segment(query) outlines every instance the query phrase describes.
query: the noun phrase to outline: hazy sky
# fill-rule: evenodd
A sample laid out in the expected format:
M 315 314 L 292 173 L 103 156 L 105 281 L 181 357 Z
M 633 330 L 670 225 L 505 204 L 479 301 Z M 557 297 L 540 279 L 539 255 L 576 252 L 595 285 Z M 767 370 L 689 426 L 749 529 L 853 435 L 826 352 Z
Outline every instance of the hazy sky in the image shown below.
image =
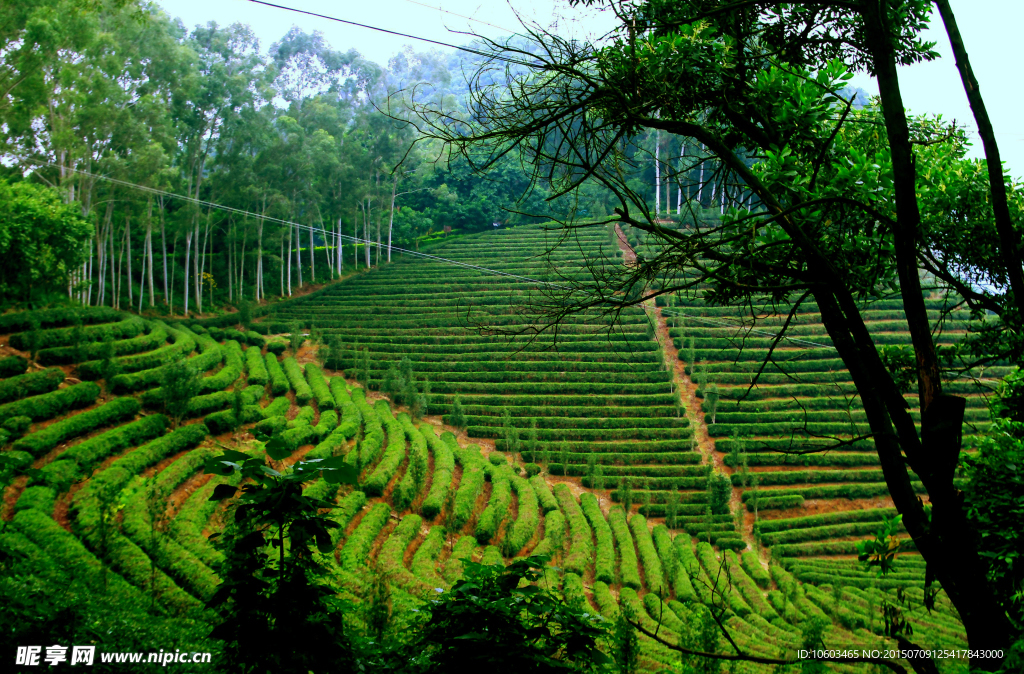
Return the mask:
M 280 4 L 447 43 L 462 44 L 470 38 L 452 31 L 473 31 L 486 36 L 501 36 L 520 29 L 520 18 L 584 38 L 602 33 L 614 23 L 609 15 L 571 8 L 562 0 L 270 0 Z M 1024 0 L 952 0 L 952 4 L 999 141 L 1002 156 L 1014 177 L 1024 177 L 1024 120 L 1019 120 L 1024 103 L 1024 88 L 1019 85 L 1017 59 L 1020 27 L 1024 25 Z M 422 51 L 430 46 L 371 30 L 331 22 L 241 0 L 156 0 L 172 16 L 181 18 L 188 27 L 213 21 L 223 24 L 238 22 L 248 23 L 259 37 L 265 50 L 294 24 L 307 31 L 321 30 L 335 49 L 356 49 L 369 59 L 384 64 L 407 43 Z M 975 126 L 937 13 L 930 33 L 943 57 L 936 62 L 901 68 L 900 76 L 905 105 L 914 113 L 935 113 L 964 124 L 973 131 Z M 854 83 L 874 94 L 878 90 L 867 76 L 858 76 Z M 982 156 L 980 140 L 976 141 L 972 155 Z

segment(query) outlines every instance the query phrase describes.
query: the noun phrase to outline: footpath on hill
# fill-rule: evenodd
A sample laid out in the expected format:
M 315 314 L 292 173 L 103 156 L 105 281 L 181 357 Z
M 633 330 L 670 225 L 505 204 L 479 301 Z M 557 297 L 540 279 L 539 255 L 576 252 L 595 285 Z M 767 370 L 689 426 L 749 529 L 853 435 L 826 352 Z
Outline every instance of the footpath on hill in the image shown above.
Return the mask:
M 643 304 L 648 314 L 655 322 L 655 336 L 662 348 L 666 361 L 672 373 L 674 383 L 679 393 L 704 463 L 711 466 L 713 470 L 730 476 L 731 472 L 725 465 L 722 457 L 715 449 L 714 439 L 710 437 L 704 417 L 701 400 L 696 396 L 697 386 L 685 371 L 685 365 L 679 357 L 678 351 L 669 333 L 669 327 L 661 309 L 655 302 L 649 300 Z M 623 251 L 624 265 L 635 265 L 636 255 L 620 226 L 616 224 L 615 229 L 618 246 Z M 751 524 L 743 517 L 743 525 L 739 533 L 752 549 L 756 550 Z M 741 491 L 733 487 L 730 505 L 730 513 L 743 512 L 744 506 L 741 499 Z

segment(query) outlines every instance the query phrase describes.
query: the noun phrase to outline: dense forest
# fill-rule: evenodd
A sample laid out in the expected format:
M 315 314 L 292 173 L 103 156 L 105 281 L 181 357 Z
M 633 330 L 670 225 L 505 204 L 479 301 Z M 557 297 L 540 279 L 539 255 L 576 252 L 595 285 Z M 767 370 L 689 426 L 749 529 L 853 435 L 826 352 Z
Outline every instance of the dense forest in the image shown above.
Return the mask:
M 46 210 L 54 199 L 70 207 L 48 225 L 63 240 L 57 258 L 45 261 L 32 254 L 40 242 L 32 233 L 11 229 L 2 254 L 35 261 L 33 268 L 8 269 L 4 273 L 5 302 L 43 303 L 48 293 L 63 292 L 85 305 L 197 315 L 244 298 L 259 301 L 392 259 L 393 247 L 415 248 L 422 239 L 540 220 L 554 212 L 603 217 L 611 211 L 609 195 L 595 186 L 552 198 L 550 185 L 533 184 L 517 153 L 508 154 L 484 175 L 474 172 L 471 159 L 450 155 L 448 147 L 420 135 L 414 110 L 429 107 L 455 118 L 472 119 L 469 90 L 490 83 L 472 75 L 482 58 L 475 53 L 404 50 L 384 66 L 326 43 L 322 35 L 293 28 L 272 45 L 261 45 L 245 24 L 186 27 L 154 6 L 114 1 L 80 6 L 75 1 L 18 3 L 5 8 L 0 139 L 9 208 Z M 649 133 L 631 143 L 634 179 L 662 214 L 679 213 L 691 196 L 710 208 L 750 199 L 736 186 L 713 180 L 711 162 L 691 162 L 702 148 L 670 134 Z M 676 165 L 676 179 L 661 176 L 661 164 Z M 701 187 L 683 187 L 687 170 Z M 63 283 L 57 269 L 71 271 Z

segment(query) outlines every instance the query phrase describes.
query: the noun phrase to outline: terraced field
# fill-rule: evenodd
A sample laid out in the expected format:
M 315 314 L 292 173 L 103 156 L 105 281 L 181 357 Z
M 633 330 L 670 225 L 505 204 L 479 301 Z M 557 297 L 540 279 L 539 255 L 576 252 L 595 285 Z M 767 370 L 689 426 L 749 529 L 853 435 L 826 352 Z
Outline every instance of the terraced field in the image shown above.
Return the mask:
M 554 237 L 542 227 L 520 227 L 433 248 L 434 258 L 404 260 L 385 269 L 330 288 L 314 300 L 272 312 L 268 319 L 271 332 L 284 332 L 297 325 L 322 331 L 328 340 L 339 337 L 350 354 L 339 363 L 348 376 L 365 379 L 364 359 L 369 358 L 370 388 L 380 388 L 387 369 L 408 357 L 417 375 L 431 382 L 430 414 L 449 415 L 457 395 L 468 418 L 468 436 L 495 440 L 498 449 L 509 450 L 501 416 L 507 409 L 525 461 L 541 463 L 551 475 L 580 477 L 582 486 L 611 491 L 611 499 L 639 504 L 641 514 L 664 516 L 672 508 L 678 525 L 706 527 L 708 469 L 692 440 L 693 435 L 659 345 L 652 337 L 650 318 L 639 308 L 626 312 L 612 325 L 592 315 L 567 318 L 556 339 L 545 332 L 532 341 L 524 336 L 506 339 L 493 331 L 528 331 L 533 326 L 511 308 L 531 294 L 567 277 L 586 279 L 591 270 L 584 263 L 584 254 L 592 262 L 608 256 L 610 264 L 619 264 L 612 238 L 605 229 L 585 230 L 562 252 L 544 256 Z M 727 512 L 711 514 L 716 544 L 745 548 Z M 622 494 L 628 481 L 630 496 Z
M 756 314 L 732 307 L 709 306 L 698 296 L 659 298 L 658 303 L 671 328 L 669 332 L 685 370 L 696 387 L 708 433 L 746 511 L 746 522 L 759 542 L 779 558 L 836 557 L 848 563 L 859 539 L 872 537 L 883 519 L 896 515 L 870 437 L 865 416 L 849 374 L 834 349 L 813 302 L 802 303 L 787 331 L 788 338 L 779 343 L 754 387 L 750 387 L 790 309 L 780 305 L 777 312 Z M 946 391 L 968 397 L 964 446 L 970 452 L 976 436 L 988 426 L 987 393 L 1010 368 L 994 365 L 944 385 Z M 898 297 L 875 300 L 864 307 L 864 316 L 877 344 L 890 347 L 909 346 L 910 340 Z M 952 345 L 964 335 L 968 317 L 964 311 L 949 311 L 951 302 L 935 294 L 927 303 L 940 347 Z M 791 566 L 799 577 L 816 583 L 827 577 L 803 563 Z M 918 419 L 916 387 L 904 397 Z M 655 252 L 634 234 L 631 242 L 647 255 Z M 834 448 L 818 453 L 807 451 L 830 446 Z M 912 542 L 904 539 L 904 549 L 912 551 Z
M 305 459 L 342 455 L 361 468 L 358 490 L 340 490 L 320 479 L 306 485 L 307 493 L 336 501 L 335 553 L 328 556 L 346 596 L 362 598 L 374 568 L 391 572 L 399 606 L 412 607 L 459 578 L 466 559 L 494 562 L 538 552 L 553 556 L 546 581 L 610 619 L 627 605 L 640 622 L 669 642 L 690 641 L 703 622 L 708 602 L 727 606 L 726 623 L 740 648 L 758 655 L 789 657 L 801 646 L 807 618 L 824 617 L 829 648 L 882 646 L 877 609 L 891 582 L 869 575 L 848 559 L 787 558 L 766 563 L 733 532 L 731 514 L 707 515 L 709 463 L 692 445 L 692 433 L 641 311 L 625 315 L 612 331 L 595 320 L 571 323 L 557 352 L 538 344 L 510 344 L 474 329 L 474 323 L 517 325 L 507 301 L 556 273 L 530 256 L 544 247 L 543 229 L 519 228 L 453 242 L 432 254 L 524 277 L 497 276 L 439 260 L 405 260 L 277 307 L 253 332 L 163 323 L 103 310 L 87 310 L 78 328 L 64 310 L 36 313 L 44 331 L 30 336 L 26 315 L 0 316 L 0 412 L 4 506 L 0 518 L 0 549 L 22 555 L 45 582 L 72 583 L 123 601 L 145 602 L 152 595 L 165 615 L 204 621 L 203 604 L 215 590 L 221 553 L 207 538 L 222 527 L 225 503 L 208 500 L 217 486 L 233 479 L 201 475 L 202 464 L 224 443 L 247 448 L 250 429 L 277 434 L 293 451 L 278 470 Z M 204 373 L 202 394 L 193 400 L 185 422 L 174 431 L 159 410 L 162 367 L 185 356 Z M 428 420 L 419 422 L 372 390 L 400 357 L 408 356 L 417 375 L 432 382 Z M 282 352 L 258 332 L 276 334 L 298 322 L 343 340 L 353 354 L 341 360 L 343 371 L 318 368 L 309 349 Z M 964 648 L 966 641 L 947 600 L 940 595 L 935 612 L 910 614 L 917 643 L 926 648 Z M 641 666 L 649 672 L 679 665 L 679 654 L 643 636 Z M 520 437 L 524 459 L 542 462 L 546 470 L 532 476 L 505 444 L 502 413 L 506 408 Z M 457 394 L 465 408 L 473 443 L 441 426 Z M 716 547 L 679 529 L 694 523 L 721 530 Z M 580 239 L 590 249 L 611 245 L 603 230 Z M 579 265 L 579 251 L 558 258 L 565 274 Z M 965 661 L 942 660 L 942 672 L 966 671 Z M 660 519 L 668 507 L 678 507 L 674 530 Z M 34 340 L 39 363 L 27 369 L 26 350 Z M 233 410 L 236 385 L 244 398 L 239 420 Z M 631 480 L 632 508 L 622 508 L 626 481 Z M 114 376 L 103 356 L 112 351 L 120 372 Z M 900 571 L 917 578 L 922 572 L 912 560 Z M 729 651 L 726 640 L 716 637 L 706 647 Z M 867 671 L 860 665 L 836 666 L 836 671 Z M 739 671 L 767 671 L 767 666 L 741 665 Z M 369 379 L 369 392 L 356 378 Z

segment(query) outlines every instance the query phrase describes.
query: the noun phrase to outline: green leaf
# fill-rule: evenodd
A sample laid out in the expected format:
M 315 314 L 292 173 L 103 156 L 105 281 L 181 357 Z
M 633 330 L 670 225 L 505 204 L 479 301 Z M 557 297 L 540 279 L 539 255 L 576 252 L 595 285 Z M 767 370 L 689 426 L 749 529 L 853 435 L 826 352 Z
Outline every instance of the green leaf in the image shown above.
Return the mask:
M 221 484 L 216 486 L 209 499 L 211 501 L 219 501 L 225 499 L 232 498 L 235 494 L 237 490 L 237 487 L 227 484 Z
M 291 455 L 291 451 L 283 440 L 276 438 L 272 438 L 265 444 L 265 451 L 270 458 L 277 461 L 283 460 Z

